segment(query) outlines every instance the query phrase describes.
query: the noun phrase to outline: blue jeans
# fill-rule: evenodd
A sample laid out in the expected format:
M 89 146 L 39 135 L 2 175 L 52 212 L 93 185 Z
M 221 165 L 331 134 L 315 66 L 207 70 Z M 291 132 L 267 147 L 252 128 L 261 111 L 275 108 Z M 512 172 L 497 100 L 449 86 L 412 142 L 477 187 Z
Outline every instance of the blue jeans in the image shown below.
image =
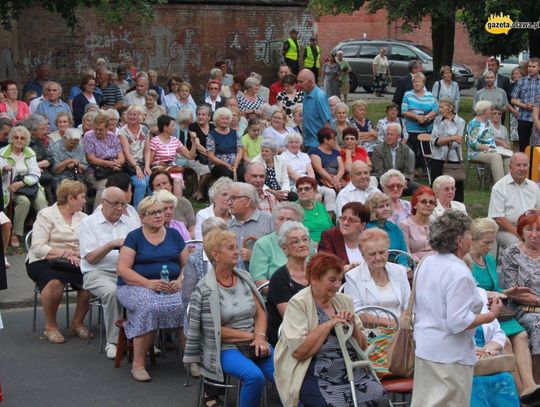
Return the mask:
M 133 190 L 133 205 L 136 209 L 141 200 L 145 197 L 147 191 L 148 185 L 149 176 L 145 175 L 145 179 L 140 179 L 136 176 L 130 176 Z
M 266 379 L 274 382 L 273 348 L 271 348 L 271 355 L 264 359 L 252 360 L 246 357 L 238 349 L 228 349 L 221 352 L 221 363 L 224 373 L 237 377 L 241 380 L 240 403 L 240 407 L 249 407 L 258 406 L 260 403 L 265 384 Z

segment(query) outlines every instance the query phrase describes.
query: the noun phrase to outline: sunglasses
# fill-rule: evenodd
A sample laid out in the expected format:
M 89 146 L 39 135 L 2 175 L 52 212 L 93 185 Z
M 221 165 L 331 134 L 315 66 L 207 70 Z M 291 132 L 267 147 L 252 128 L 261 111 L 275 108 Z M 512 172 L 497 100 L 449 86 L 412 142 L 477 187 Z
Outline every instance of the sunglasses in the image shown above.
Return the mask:
M 307 192 L 312 190 L 314 188 L 310 187 L 299 187 L 298 189 L 297 187 L 297 192 Z
M 423 199 L 419 201 L 418 202 L 424 205 L 428 205 L 433 206 L 436 204 L 435 200 L 431 200 Z

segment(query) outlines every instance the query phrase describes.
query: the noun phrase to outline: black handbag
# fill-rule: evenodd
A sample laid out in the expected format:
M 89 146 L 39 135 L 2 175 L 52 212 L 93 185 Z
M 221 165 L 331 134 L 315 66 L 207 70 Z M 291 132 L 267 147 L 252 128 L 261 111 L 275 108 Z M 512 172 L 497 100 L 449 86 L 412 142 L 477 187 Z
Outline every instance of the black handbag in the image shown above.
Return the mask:
M 31 199 L 35 198 L 37 195 L 39 187 L 39 183 L 35 183 L 32 185 L 26 185 L 26 184 L 21 188 L 20 188 L 14 193 L 17 194 L 22 195 L 27 197 Z M 20 181 L 24 183 L 24 176 L 20 174 L 17 174 L 14 178 L 12 182 L 18 182 Z
M 453 177 L 456 182 L 461 181 L 465 181 L 466 178 L 465 167 L 463 163 L 459 158 L 460 157 L 458 148 L 455 147 L 458 159 L 458 163 L 448 163 L 448 159 L 450 148 L 448 150 L 445 161 L 443 165 L 442 175 L 447 175 Z

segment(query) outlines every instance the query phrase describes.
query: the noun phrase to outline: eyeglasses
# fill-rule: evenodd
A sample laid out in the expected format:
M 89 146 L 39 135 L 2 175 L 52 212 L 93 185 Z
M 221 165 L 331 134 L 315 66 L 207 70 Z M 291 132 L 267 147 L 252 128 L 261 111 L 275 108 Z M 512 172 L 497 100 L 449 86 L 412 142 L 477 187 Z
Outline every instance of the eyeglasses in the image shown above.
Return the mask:
M 297 188 L 297 192 L 301 193 L 306 192 L 308 192 L 312 190 L 313 188 L 310 186 L 306 186 L 308 187 L 301 187 Z
M 116 208 L 117 207 L 126 207 L 127 203 L 124 201 L 116 201 L 112 202 L 107 199 L 103 198 L 101 199 L 106 202 L 110 205 Z
M 433 206 L 437 203 L 433 200 L 421 199 L 423 200 L 417 201 L 420 203 L 424 205 L 428 205 Z
M 502 113 L 497 111 L 493 111 L 492 114 L 493 115 L 502 115 Z
M 159 215 L 163 215 L 164 211 L 161 209 L 159 210 L 148 211 L 144 214 L 147 216 L 151 216 L 153 217 Z
M 306 235 L 305 237 L 299 238 L 294 238 L 289 240 L 288 243 L 289 245 L 294 246 L 298 246 L 301 244 L 305 244 L 305 245 L 309 244 L 310 240 Z
M 238 199 L 243 198 L 249 198 L 248 196 L 240 195 L 231 195 L 224 199 L 227 201 L 233 201 L 233 202 Z
M 395 190 L 394 189 L 398 190 L 403 188 L 404 186 L 405 185 L 401 184 L 397 183 L 399 184 L 389 184 L 385 186 L 387 188 L 391 190 Z
M 350 223 L 361 223 L 362 221 L 363 220 L 354 217 L 344 216 L 340 216 L 339 219 L 340 222 L 345 223 L 349 222 Z

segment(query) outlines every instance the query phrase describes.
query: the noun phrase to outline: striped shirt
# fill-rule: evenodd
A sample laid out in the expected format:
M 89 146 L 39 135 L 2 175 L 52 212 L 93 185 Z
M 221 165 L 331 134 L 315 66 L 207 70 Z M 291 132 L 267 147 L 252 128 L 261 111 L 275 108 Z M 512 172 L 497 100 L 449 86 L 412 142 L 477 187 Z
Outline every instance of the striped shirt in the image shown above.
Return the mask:
M 102 95 L 102 102 L 108 107 L 114 107 L 118 101 L 123 103 L 123 95 L 120 89 L 117 85 L 112 83 L 108 83 L 107 87 L 105 89 L 101 89 Z
M 435 98 L 431 92 L 424 91 L 424 95 L 420 97 L 416 95 L 413 89 L 405 93 L 402 103 L 401 110 L 404 113 L 409 111 L 418 115 L 426 115 L 433 111 L 434 112 L 438 112 L 438 105 Z M 430 133 L 432 129 L 432 123 L 424 126 L 413 120 L 405 117 L 406 130 L 410 133 L 423 133 L 427 132 Z
M 520 79 L 514 87 L 511 97 L 518 99 L 524 104 L 533 103 L 537 103 L 537 100 L 540 96 L 540 75 L 537 75 L 534 79 L 529 75 L 521 79 Z M 532 111 L 525 109 L 519 109 L 519 113 L 518 120 L 532 122 Z
M 69 106 L 64 102 L 60 100 L 55 104 L 48 100 L 44 100 L 37 106 L 36 113 L 44 116 L 48 118 L 49 124 L 49 128 L 51 132 L 57 130 L 56 123 L 56 118 L 59 112 L 67 112 L 71 114 L 71 110 Z
M 183 145 L 177 137 L 171 137 L 168 144 L 163 143 L 159 136 L 154 136 L 150 142 L 150 150 L 154 152 L 154 159 L 152 165 L 161 162 L 175 162 L 176 154 L 177 150 L 181 148 Z

